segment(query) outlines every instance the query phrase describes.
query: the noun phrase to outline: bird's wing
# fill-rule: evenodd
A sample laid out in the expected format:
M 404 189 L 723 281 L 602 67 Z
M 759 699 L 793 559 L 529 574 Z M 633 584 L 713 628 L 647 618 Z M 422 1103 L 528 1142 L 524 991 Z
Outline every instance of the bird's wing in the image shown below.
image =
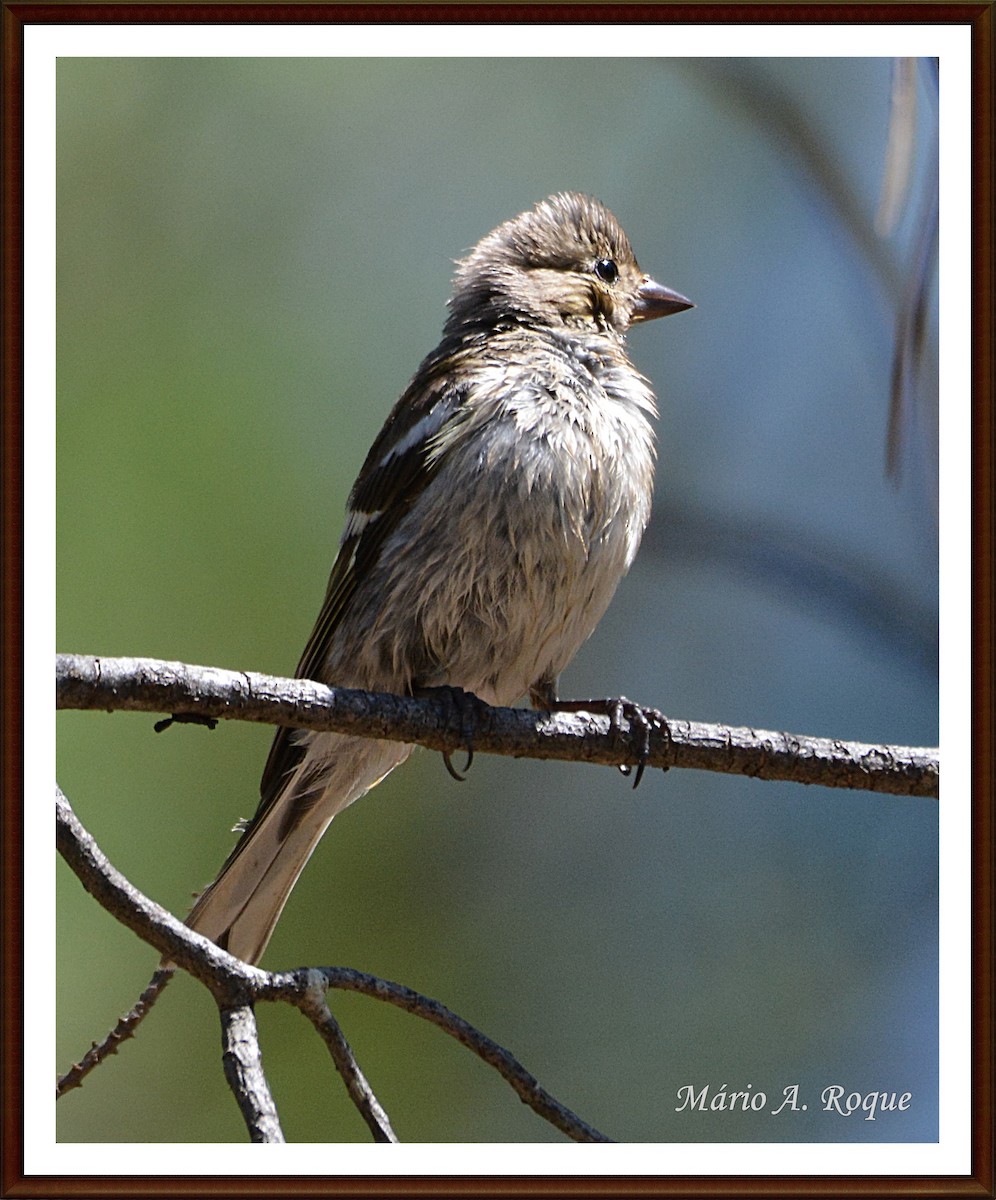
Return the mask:
M 436 474 L 446 454 L 430 453 L 436 436 L 460 406 L 462 391 L 445 382 L 445 368 L 440 364 L 427 377 L 424 367 L 393 409 L 370 450 L 350 495 L 348 522 L 330 576 L 322 608 L 296 671 L 297 678 L 322 679 L 334 635 L 357 589 L 375 563 L 386 540 Z M 303 751 L 293 736 L 294 730 L 282 727 L 276 733 L 261 780 L 261 804 L 253 820 L 257 821 L 279 794 L 283 782 L 298 763 Z

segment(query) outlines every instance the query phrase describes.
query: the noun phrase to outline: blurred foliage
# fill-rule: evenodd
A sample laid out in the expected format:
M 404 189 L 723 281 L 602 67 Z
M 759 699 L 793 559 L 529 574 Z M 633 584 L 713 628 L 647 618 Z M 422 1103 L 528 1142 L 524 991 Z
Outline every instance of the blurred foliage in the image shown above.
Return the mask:
M 564 695 L 628 694 L 679 716 L 867 740 L 936 743 L 936 297 L 931 284 L 917 405 L 907 407 L 899 482 L 886 479 L 885 453 L 896 326 L 918 242 L 915 204 L 883 241 L 873 232 L 891 119 L 889 60 L 74 60 L 58 64 L 58 646 L 65 651 L 145 655 L 281 673 L 292 671 L 318 609 L 350 484 L 388 409 L 441 329 L 452 261 L 498 222 L 563 187 L 591 191 L 616 211 L 647 270 L 697 301 L 695 311 L 633 333 L 632 352 L 662 398 L 657 510 L 643 550 L 600 629 L 562 681 Z M 263 965 L 345 962 L 433 994 L 510 1048 L 558 1097 L 612 1136 L 627 1141 L 930 1141 L 937 1137 L 937 804 L 678 772 L 649 776 L 635 794 L 615 771 L 479 757 L 465 785 L 451 783 L 437 757 L 423 753 L 336 821 L 295 891 Z M 223 861 L 235 820 L 252 812 L 269 732 L 237 724 L 153 734 L 151 717 L 61 714 L 58 781 L 107 854 L 136 884 L 179 914 Z M 220 1070 L 214 1003 L 184 979 L 172 986 L 138 1036 L 57 1108 L 63 1141 L 213 1141 L 245 1136 Z M 435 1030 L 351 995 L 332 999 L 347 1036 L 404 1141 L 555 1140 L 488 1070 Z M 155 967 L 154 955 L 98 909 L 60 863 L 58 1064 L 65 1068 L 131 1004 Z M 320 1045 L 295 1014 L 261 1009 L 264 1056 L 289 1140 L 366 1140 Z M 726 1085 L 774 1094 L 797 1082 L 809 1111 L 792 1115 L 675 1113 L 677 1088 Z M 819 1112 L 818 1090 L 837 1082 L 852 1090 L 912 1091 L 910 1112 L 851 1121 Z M 930 75 L 919 71 L 911 196 L 935 186 Z

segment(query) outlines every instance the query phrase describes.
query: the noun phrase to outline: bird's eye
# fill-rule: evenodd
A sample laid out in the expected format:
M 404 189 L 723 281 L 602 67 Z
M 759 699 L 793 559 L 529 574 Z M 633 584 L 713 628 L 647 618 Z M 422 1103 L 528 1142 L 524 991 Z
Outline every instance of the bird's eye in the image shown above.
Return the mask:
M 613 284 L 617 279 L 619 274 L 617 264 L 611 259 L 603 258 L 596 261 L 594 265 L 594 270 L 599 279 L 608 284 Z

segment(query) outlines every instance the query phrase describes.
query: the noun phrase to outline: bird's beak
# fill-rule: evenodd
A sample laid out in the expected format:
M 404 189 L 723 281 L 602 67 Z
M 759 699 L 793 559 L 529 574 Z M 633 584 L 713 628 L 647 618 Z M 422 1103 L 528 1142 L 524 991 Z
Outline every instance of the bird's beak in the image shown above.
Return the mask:
M 648 276 L 644 278 L 637 291 L 637 297 L 631 319 L 635 323 L 674 314 L 695 307 L 686 297 L 675 291 L 656 282 Z

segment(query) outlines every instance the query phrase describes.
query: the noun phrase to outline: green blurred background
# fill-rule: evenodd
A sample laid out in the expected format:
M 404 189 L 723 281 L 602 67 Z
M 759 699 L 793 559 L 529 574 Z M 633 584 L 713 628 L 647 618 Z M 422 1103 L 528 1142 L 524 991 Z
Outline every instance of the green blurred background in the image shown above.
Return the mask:
M 388 409 L 440 332 L 453 261 L 498 223 L 559 188 L 590 191 L 615 210 L 647 271 L 695 299 L 695 311 L 633 332 L 631 352 L 662 398 L 655 518 L 636 564 L 595 636 L 562 680 L 562 695 L 629 694 L 674 716 L 873 741 L 937 743 L 934 293 L 930 290 L 926 363 L 907 404 L 899 481 L 883 469 L 894 331 L 917 235 L 917 207 L 933 188 L 933 77 L 921 63 L 911 207 L 886 241 L 872 232 L 890 125 L 890 60 L 445 60 L 61 59 L 58 68 L 58 644 L 61 651 L 151 656 L 289 675 L 317 614 L 351 482 Z M 553 1093 L 611 1136 L 626 1141 L 926 1141 L 937 1139 L 937 804 L 679 771 L 650 774 L 636 793 L 615 770 L 479 757 L 463 786 L 450 781 L 438 756 L 422 753 L 335 822 L 293 895 L 263 965 L 346 964 L 396 979 L 440 999 L 515 1052 Z M 58 781 L 110 859 L 146 892 L 180 915 L 232 846 L 232 824 L 253 811 L 270 732 L 238 723 L 153 734 L 151 716 L 62 713 Z M 133 1041 L 57 1107 L 62 1141 L 244 1140 L 244 1128 L 221 1074 L 216 1007 L 201 987 L 178 978 Z M 367 999 L 334 995 L 334 1009 L 403 1141 L 559 1141 L 488 1068 L 434 1029 Z M 137 998 L 156 955 L 100 910 L 59 862 L 59 1066 L 65 1069 Z M 298 1014 L 266 1005 L 259 1010 L 266 1066 L 290 1141 L 367 1140 L 324 1051 Z M 674 1112 L 683 1085 L 777 1092 L 797 1082 L 809 1111 L 791 1115 Z M 850 1090 L 912 1091 L 912 1109 L 869 1122 L 819 1112 L 818 1091 L 837 1082 Z

